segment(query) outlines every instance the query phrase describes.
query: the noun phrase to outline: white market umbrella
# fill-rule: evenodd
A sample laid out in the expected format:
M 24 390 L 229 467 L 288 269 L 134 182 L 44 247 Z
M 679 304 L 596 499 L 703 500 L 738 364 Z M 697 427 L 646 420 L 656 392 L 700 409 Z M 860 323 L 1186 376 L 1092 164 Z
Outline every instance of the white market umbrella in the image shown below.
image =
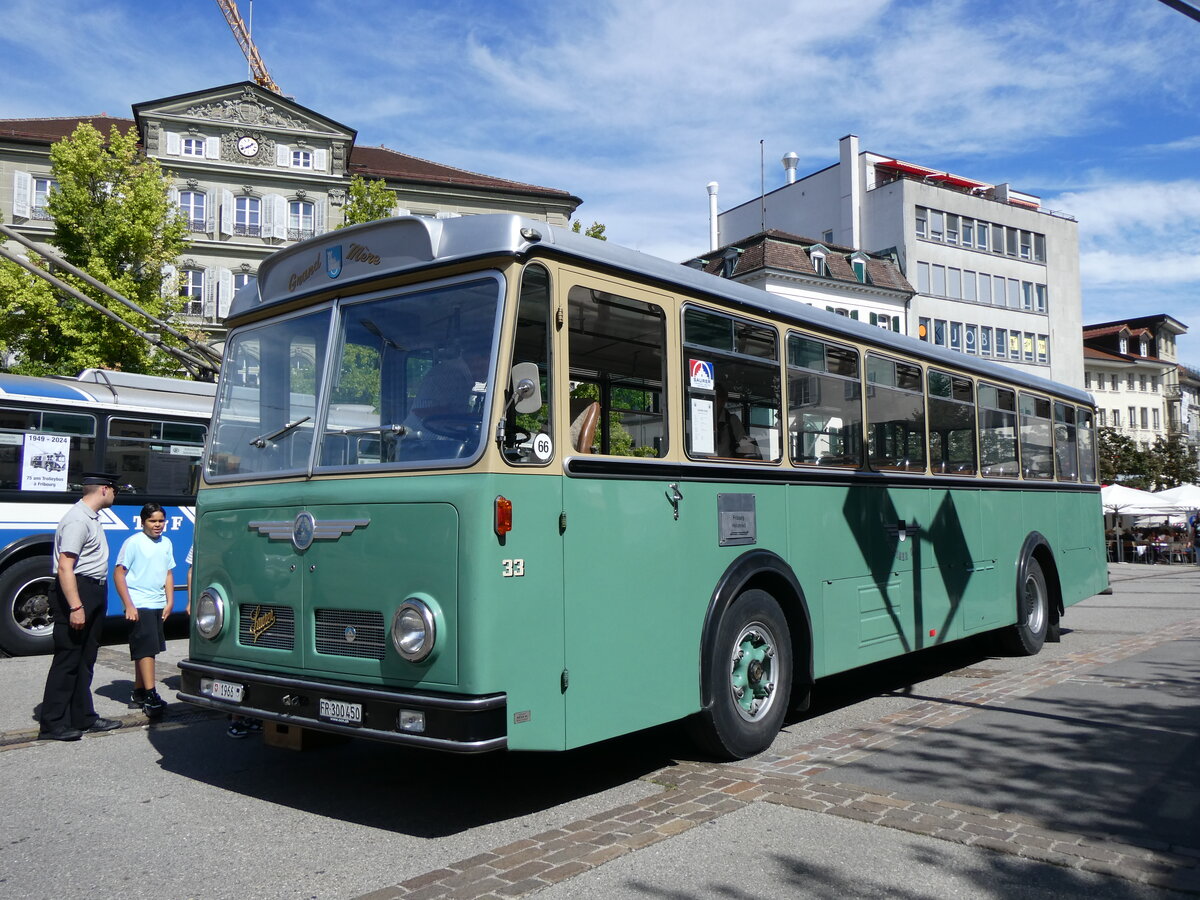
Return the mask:
M 1193 484 L 1184 484 L 1174 488 L 1158 492 L 1153 496 L 1171 503 L 1179 508 L 1187 510 L 1200 510 L 1200 486 Z
M 1101 494 L 1104 511 L 1121 515 L 1143 516 L 1150 515 L 1168 515 L 1181 512 L 1184 508 L 1182 504 L 1152 493 L 1118 484 L 1102 486 Z

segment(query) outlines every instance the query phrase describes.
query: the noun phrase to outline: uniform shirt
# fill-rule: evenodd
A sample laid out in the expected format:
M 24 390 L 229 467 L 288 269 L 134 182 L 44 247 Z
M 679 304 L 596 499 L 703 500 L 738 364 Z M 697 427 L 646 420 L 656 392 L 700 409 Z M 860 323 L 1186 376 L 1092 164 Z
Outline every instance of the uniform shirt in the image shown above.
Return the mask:
M 126 583 L 130 597 L 135 607 L 146 609 L 163 609 L 166 604 L 165 583 L 168 572 L 174 568 L 173 548 L 170 539 L 162 535 L 156 542 L 143 532 L 139 532 L 126 540 L 120 549 L 116 565 L 127 568 Z
M 53 571 L 57 575 L 59 555 L 65 551 L 77 557 L 74 571 L 76 575 L 94 578 L 102 581 L 107 578 L 109 553 L 107 541 L 100 523 L 100 513 L 93 510 L 81 500 L 72 506 L 60 521 L 56 529 L 54 542 Z

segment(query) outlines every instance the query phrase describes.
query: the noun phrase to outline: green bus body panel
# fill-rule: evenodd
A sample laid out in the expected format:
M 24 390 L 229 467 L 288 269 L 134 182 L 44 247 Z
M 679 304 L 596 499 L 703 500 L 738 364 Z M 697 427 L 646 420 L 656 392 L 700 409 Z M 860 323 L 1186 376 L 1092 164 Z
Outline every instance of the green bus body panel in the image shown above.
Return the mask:
M 1029 534 L 1041 534 L 1065 607 L 1095 594 L 1107 586 L 1099 492 L 939 487 L 928 479 L 829 485 L 781 485 L 679 480 L 678 520 L 669 499 L 671 479 L 563 476 L 544 470 L 501 474 L 472 473 L 329 479 L 202 490 L 199 496 L 196 591 L 217 583 L 236 610 L 217 642 L 192 637 L 192 658 L 287 673 L 315 673 L 335 680 L 455 694 L 506 693 L 509 749 L 553 750 L 574 747 L 688 716 L 700 707 L 699 656 L 706 613 L 725 572 L 747 550 L 769 550 L 790 564 L 803 593 L 813 630 L 813 674 L 819 677 L 1014 623 L 1019 556 Z M 423 664 L 407 663 L 387 641 L 382 661 L 316 653 L 310 623 L 313 609 L 379 609 L 388 627 L 397 605 L 411 594 L 434 599 L 440 617 L 437 653 Z M 257 604 L 293 605 L 298 639 L 293 651 L 264 649 L 239 641 L 237 612 Z M 250 521 L 288 521 L 305 508 L 318 519 L 371 520 L 335 541 L 315 541 L 304 553 L 249 529 Z M 718 494 L 753 494 L 757 540 L 750 545 L 719 546 Z M 503 540 L 494 533 L 494 499 L 500 494 L 513 502 L 513 529 Z

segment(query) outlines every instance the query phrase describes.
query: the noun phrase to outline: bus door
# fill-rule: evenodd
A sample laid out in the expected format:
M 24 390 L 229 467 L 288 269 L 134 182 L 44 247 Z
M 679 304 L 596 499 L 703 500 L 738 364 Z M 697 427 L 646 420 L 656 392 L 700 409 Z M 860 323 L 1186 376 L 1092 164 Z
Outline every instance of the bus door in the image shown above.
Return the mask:
M 681 640 L 688 552 L 683 535 L 689 534 L 687 501 L 672 500 L 672 480 L 648 469 L 647 463 L 666 454 L 668 441 L 664 408 L 667 365 L 667 302 L 660 296 L 579 274 L 564 273 L 569 405 L 567 443 L 563 484 L 566 746 L 571 747 L 678 718 L 694 704 L 697 690 L 695 641 Z

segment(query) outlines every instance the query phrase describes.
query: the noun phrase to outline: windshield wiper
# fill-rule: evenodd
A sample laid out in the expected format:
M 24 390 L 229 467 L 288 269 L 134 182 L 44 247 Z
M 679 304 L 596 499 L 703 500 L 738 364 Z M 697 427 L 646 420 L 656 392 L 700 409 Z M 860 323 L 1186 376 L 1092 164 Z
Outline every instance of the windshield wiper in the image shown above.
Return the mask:
M 311 416 L 305 416 L 280 428 L 274 432 L 261 435 L 251 440 L 250 445 L 256 448 L 261 449 L 266 447 L 268 443 L 289 433 L 312 418 Z
M 409 431 L 408 427 L 398 424 L 383 424 L 380 425 L 338 430 L 330 433 L 342 435 L 357 435 L 378 432 L 387 432 L 399 436 L 405 436 Z

